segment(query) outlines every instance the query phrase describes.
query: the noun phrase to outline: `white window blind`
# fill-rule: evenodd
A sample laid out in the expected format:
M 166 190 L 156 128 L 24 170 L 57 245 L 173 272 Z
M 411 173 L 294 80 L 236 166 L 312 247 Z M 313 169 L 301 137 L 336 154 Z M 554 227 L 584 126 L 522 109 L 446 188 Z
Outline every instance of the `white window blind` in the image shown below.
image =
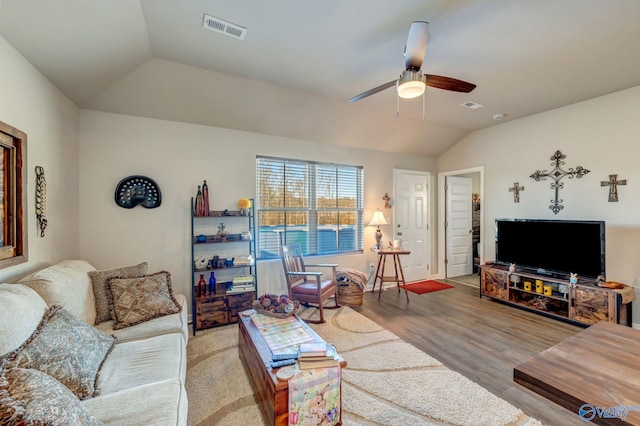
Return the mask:
M 363 247 L 363 168 L 359 166 L 344 165 L 259 156 L 256 160 L 256 195 L 257 237 L 258 258 L 266 259 L 280 256 L 280 244 L 300 243 L 304 255 L 331 254 L 362 251 Z

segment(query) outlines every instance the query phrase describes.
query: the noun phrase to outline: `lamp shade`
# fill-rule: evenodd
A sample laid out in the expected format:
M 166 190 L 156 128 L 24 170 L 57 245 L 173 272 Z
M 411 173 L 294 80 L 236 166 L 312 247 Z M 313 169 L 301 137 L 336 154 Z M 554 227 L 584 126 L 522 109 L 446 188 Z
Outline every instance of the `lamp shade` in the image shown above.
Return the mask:
M 382 212 L 378 208 L 373 214 L 371 221 L 369 222 L 369 226 L 375 226 L 386 225 L 388 224 Z

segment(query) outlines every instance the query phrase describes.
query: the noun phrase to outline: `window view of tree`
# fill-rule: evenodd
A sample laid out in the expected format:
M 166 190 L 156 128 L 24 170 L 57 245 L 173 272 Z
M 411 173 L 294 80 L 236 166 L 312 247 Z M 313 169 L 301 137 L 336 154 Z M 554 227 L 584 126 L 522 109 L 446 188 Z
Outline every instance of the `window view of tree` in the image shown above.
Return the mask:
M 346 252 L 362 250 L 363 174 L 362 167 L 310 162 L 265 157 L 258 157 L 256 161 L 257 191 L 256 209 L 259 227 L 258 238 L 259 258 L 278 257 L 280 244 L 300 243 L 304 254 L 320 254 Z

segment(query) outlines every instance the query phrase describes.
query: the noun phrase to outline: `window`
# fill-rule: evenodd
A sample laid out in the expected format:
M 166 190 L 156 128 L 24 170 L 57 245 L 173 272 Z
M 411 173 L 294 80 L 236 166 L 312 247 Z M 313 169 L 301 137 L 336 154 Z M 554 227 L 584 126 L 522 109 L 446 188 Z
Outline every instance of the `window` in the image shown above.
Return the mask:
M 304 255 L 330 254 L 363 251 L 363 167 L 266 157 L 257 157 L 256 162 L 256 211 L 258 228 L 257 237 L 258 258 L 263 259 L 280 257 L 280 244 L 300 243 Z
M 0 121 L 0 253 L 0 269 L 27 261 L 27 236 L 26 213 L 26 173 L 23 162 L 26 163 L 26 134 Z

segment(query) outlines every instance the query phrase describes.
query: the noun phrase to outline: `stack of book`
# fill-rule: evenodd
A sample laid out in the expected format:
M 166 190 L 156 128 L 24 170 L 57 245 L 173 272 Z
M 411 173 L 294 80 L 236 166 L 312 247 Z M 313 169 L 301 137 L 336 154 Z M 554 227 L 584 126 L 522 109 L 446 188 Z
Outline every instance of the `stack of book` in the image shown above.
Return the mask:
M 248 275 L 246 276 L 238 276 L 234 277 L 231 283 L 228 287 L 226 293 L 229 294 L 246 292 L 251 291 L 255 291 L 255 286 L 254 279 L 252 275 Z
M 334 367 L 339 365 L 338 356 L 334 346 L 332 344 L 324 342 L 312 342 L 308 343 L 301 343 L 299 347 L 299 354 L 298 361 L 300 369 L 308 369 L 319 368 Z

